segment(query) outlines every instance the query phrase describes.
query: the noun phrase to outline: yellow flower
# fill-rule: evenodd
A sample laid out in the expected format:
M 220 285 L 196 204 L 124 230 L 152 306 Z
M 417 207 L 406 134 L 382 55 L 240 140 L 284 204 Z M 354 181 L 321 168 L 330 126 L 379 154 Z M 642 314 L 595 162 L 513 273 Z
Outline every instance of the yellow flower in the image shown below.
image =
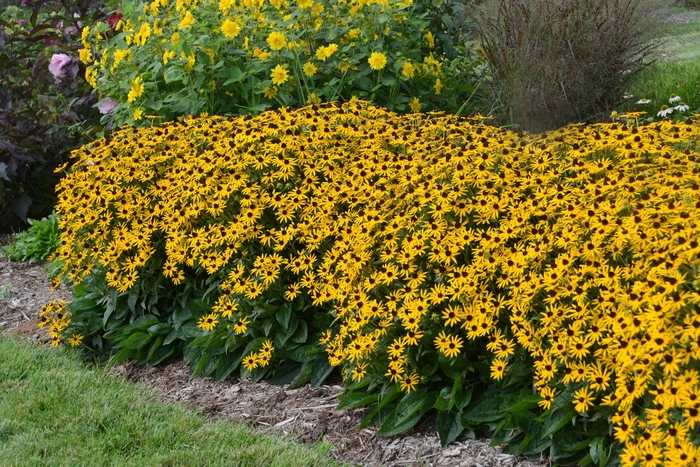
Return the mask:
M 586 412 L 591 405 L 592 405 L 594 400 L 593 394 L 587 387 L 579 390 L 575 392 L 574 396 L 575 410 L 581 413 Z
M 171 37 L 171 42 L 173 45 L 177 45 L 178 44 L 180 40 L 180 36 L 178 32 L 175 32 Z
M 142 110 L 139 108 L 138 108 L 134 110 L 133 116 L 133 120 L 136 121 L 140 120 L 142 117 Z
M 186 13 L 183 19 L 179 24 L 178 29 L 183 29 L 193 25 L 195 21 L 193 16 L 191 12 L 190 11 L 186 11 Z
M 84 336 L 80 334 L 75 334 L 69 338 L 68 341 L 69 345 L 73 346 L 74 347 L 80 345 L 80 344 L 84 338 Z
M 366 368 L 368 364 L 369 363 L 365 362 L 359 364 L 352 369 L 351 373 L 351 377 L 352 381 L 360 381 L 366 374 Z
M 287 42 L 285 35 L 282 33 L 276 31 L 269 34 L 267 38 L 267 42 L 272 50 L 276 51 L 280 50 L 284 48 Z
M 320 46 L 316 51 L 316 58 L 321 61 L 325 61 L 333 55 L 338 49 L 338 44 L 333 43 L 326 46 Z
M 86 65 L 89 65 L 92 60 L 92 53 L 90 49 L 89 48 L 79 49 L 79 56 L 82 63 Z
M 85 76 L 86 76 L 86 80 L 91 87 L 96 88 L 97 86 L 97 80 L 98 70 L 95 68 L 87 68 Z
M 555 394 L 555 390 L 549 387 L 545 386 L 539 392 L 542 400 L 538 402 L 539 406 L 546 410 L 550 409 L 553 402 Z
M 215 312 L 210 314 L 202 317 L 198 322 L 198 327 L 206 331 L 212 331 L 218 323 L 218 316 Z
M 272 88 L 268 86 L 264 88 L 262 92 L 263 92 L 264 97 L 268 99 L 273 99 L 277 94 L 277 90 L 276 88 Z
M 434 48 L 435 47 L 434 36 L 433 36 L 431 31 L 429 31 L 425 34 L 425 38 L 430 48 Z
M 419 382 L 419 377 L 416 373 L 412 373 L 412 374 L 404 376 L 401 382 L 401 389 L 408 393 L 409 393 L 416 389 L 416 387 Z
M 239 334 L 244 334 L 247 330 L 247 326 L 249 325 L 251 321 L 247 318 L 245 317 L 241 317 L 243 318 L 239 318 L 237 322 L 233 325 L 235 333 L 241 335 Z
M 303 66 L 303 71 L 305 75 L 310 77 L 317 73 L 317 71 L 320 69 L 311 62 L 306 62 Z
M 127 102 L 131 103 L 132 102 L 142 95 L 144 91 L 144 87 L 142 79 L 139 75 L 133 82 L 130 90 L 127 97 Z
M 491 377 L 495 380 L 500 380 L 503 376 L 505 372 L 507 366 L 505 361 L 500 359 L 495 359 L 490 367 L 491 373 Z
M 435 94 L 437 95 L 441 95 L 442 85 L 440 78 L 439 77 L 436 81 L 434 88 L 435 90 Z
M 224 36 L 227 38 L 233 39 L 239 35 L 242 29 L 239 23 L 235 21 L 229 20 L 231 19 L 226 19 L 221 26 L 221 30 Z
M 243 365 L 248 371 L 252 371 L 254 369 L 258 367 L 258 359 L 256 354 L 255 353 L 251 353 L 243 359 Z
M 409 79 L 414 77 L 415 76 L 416 68 L 414 65 L 407 61 L 406 60 L 403 64 L 402 69 L 402 76 Z
M 274 85 L 281 85 L 285 83 L 288 79 L 288 73 L 285 66 L 279 65 L 272 69 L 271 74 L 271 80 Z
M 417 97 L 414 97 L 412 101 L 409 105 L 412 111 L 412 112 L 416 113 L 420 111 L 422 106 L 422 105 Z
M 315 93 L 311 93 L 307 98 L 307 104 L 318 104 L 322 101 L 321 100 Z
M 313 0 L 298 0 L 297 3 L 299 9 L 305 9 L 310 8 L 313 4 Z
M 369 65 L 372 69 L 377 71 L 381 70 L 386 67 L 387 62 L 387 58 L 385 54 L 380 52 L 373 52 L 368 60 Z

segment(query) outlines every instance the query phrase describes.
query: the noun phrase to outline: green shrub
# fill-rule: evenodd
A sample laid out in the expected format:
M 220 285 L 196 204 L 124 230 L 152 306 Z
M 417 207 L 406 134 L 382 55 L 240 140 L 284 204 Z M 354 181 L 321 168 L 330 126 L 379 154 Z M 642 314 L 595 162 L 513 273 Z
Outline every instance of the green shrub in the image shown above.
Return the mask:
M 485 3 L 476 16 L 483 48 L 492 73 L 491 84 L 501 105 L 500 121 L 534 132 L 553 129 L 572 122 L 606 118 L 621 99 L 630 80 L 653 60 L 659 43 L 651 40 L 658 29 L 656 25 L 655 4 L 646 0 L 515 0 L 492 0 Z
M 45 261 L 60 245 L 60 234 L 58 228 L 58 215 L 53 213 L 46 218 L 39 220 L 28 219 L 29 229 L 13 236 L 13 243 L 4 247 L 4 253 L 7 258 L 13 261 L 27 261 L 31 263 Z
M 83 38 L 88 66 L 87 78 L 110 107 L 116 105 L 105 119 L 115 124 L 159 122 L 186 114 L 254 114 L 266 109 L 283 106 L 292 107 L 329 100 L 369 99 L 396 111 L 458 110 L 474 91 L 472 71 L 474 61 L 469 44 L 457 47 L 466 50 L 459 58 L 450 33 L 457 29 L 450 17 L 455 1 L 431 2 L 407 0 L 402 2 L 305 0 L 291 2 L 251 0 L 241 2 L 201 0 L 176 2 L 131 0 L 123 2 L 123 17 L 118 23 L 102 24 L 87 30 Z
M 442 114 L 396 115 L 362 102 L 266 112 L 257 117 L 197 118 L 146 129 L 126 128 L 75 152 L 79 159 L 60 187 L 62 245 L 55 256 L 64 261 L 66 277 L 78 283 L 79 298 L 70 306 L 71 322 L 58 339 L 81 340 L 86 351 L 155 363 L 183 348 L 193 375 L 270 375 L 278 381 L 322 381 L 334 365 L 348 378 L 344 406 L 372 405 L 364 423 L 381 423 L 380 434 L 390 435 L 412 428 L 423 416 L 432 416 L 444 444 L 464 433 L 483 431 L 509 451 L 535 456 L 545 451 L 554 463 L 605 464 L 621 460 L 623 465 L 695 457 L 700 376 L 698 369 L 698 235 L 696 221 L 700 204 L 700 127 L 695 123 L 666 121 L 638 127 L 619 124 L 577 125 L 526 139 L 506 130 Z M 318 341 L 327 353 L 320 359 Z
M 0 232 L 8 233 L 26 227 L 27 217 L 38 218 L 49 215 L 55 203 L 54 188 L 58 178 L 53 170 L 68 161 L 70 150 L 90 141 L 90 128 L 99 121 L 97 112 L 93 107 L 96 101 L 79 68 L 78 50 L 81 25 L 100 17 L 101 2 L 81 0 L 61 4 L 56 2 L 34 1 L 31 8 L 26 6 L 10 6 L 3 12 L 0 21 Z M 48 70 L 53 54 L 64 54 L 72 60 L 61 69 L 62 77 L 60 81 Z

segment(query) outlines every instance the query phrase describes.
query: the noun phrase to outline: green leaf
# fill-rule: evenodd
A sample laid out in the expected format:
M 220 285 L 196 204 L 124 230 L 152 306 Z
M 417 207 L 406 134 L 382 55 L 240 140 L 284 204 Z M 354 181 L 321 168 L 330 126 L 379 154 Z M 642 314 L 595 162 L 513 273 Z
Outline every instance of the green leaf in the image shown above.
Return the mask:
M 176 348 L 174 345 L 166 344 L 157 348 L 149 357 L 149 361 L 150 365 L 155 366 L 159 365 L 174 355 Z
M 269 384 L 279 385 L 290 384 L 299 373 L 303 365 L 299 362 L 287 361 L 278 369 L 274 373 L 273 377 L 268 380 Z
M 167 334 L 173 329 L 170 325 L 166 323 L 158 323 L 151 326 L 147 329 L 147 332 L 152 335 L 158 336 L 162 336 Z
M 326 356 L 323 355 L 313 361 L 313 368 L 311 376 L 311 382 L 312 386 L 317 387 L 321 385 L 325 380 L 333 371 L 334 367 L 330 365 Z
M 132 358 L 136 354 L 136 350 L 124 347 L 119 350 L 111 359 L 114 363 L 120 363 L 126 360 Z
M 543 437 L 547 437 L 557 432 L 568 423 L 573 418 L 576 413 L 573 409 L 565 410 L 567 409 L 555 409 L 551 414 L 549 419 L 546 420 L 544 424 L 544 430 L 542 434 Z
M 454 404 L 452 397 L 452 393 L 449 387 L 445 387 L 447 388 L 443 388 L 439 394 L 433 407 L 441 412 L 450 411 Z
M 291 340 L 296 343 L 301 344 L 307 343 L 308 335 L 308 326 L 304 320 L 299 320 L 299 324 Z
M 148 354 L 147 358 L 149 362 L 152 360 L 154 354 L 157 350 L 162 345 L 164 340 L 164 336 L 158 336 L 151 346 Z
M 145 332 L 136 332 L 130 336 L 124 343 L 124 348 L 134 350 L 138 350 L 142 348 L 149 343 L 155 337 Z
M 359 408 L 377 402 L 378 396 L 377 394 L 366 394 L 362 392 L 357 393 L 339 395 L 338 398 L 342 402 L 338 405 L 338 409 L 346 408 L 353 409 Z
M 283 306 L 279 308 L 277 312 L 275 313 L 275 317 L 277 320 L 283 327 L 286 331 L 289 327 L 290 320 L 292 313 L 291 304 L 288 303 Z
M 420 420 L 422 415 L 420 411 L 418 411 L 405 418 L 399 419 L 396 413 L 392 413 L 384 422 L 379 430 L 378 429 L 377 435 L 382 436 L 392 436 L 407 431 L 417 424 Z
M 466 419 L 471 423 L 476 423 L 493 422 L 501 419 L 505 416 L 500 406 L 503 401 L 503 397 L 497 393 L 493 393 L 490 397 L 484 400 L 466 414 Z
M 294 389 L 303 385 L 311 380 L 312 373 L 313 367 L 313 361 L 309 362 L 304 362 L 301 367 L 300 371 L 290 384 L 289 388 Z
M 456 412 L 438 412 L 436 419 L 436 425 L 438 433 L 440 437 L 442 448 L 454 441 L 462 432 L 464 428 L 461 423 L 462 411 L 460 410 Z
M 470 387 L 465 389 L 458 389 L 453 395 L 453 402 L 459 410 L 463 410 L 470 402 L 472 397 L 473 389 Z
M 71 311 L 76 312 L 86 311 L 96 307 L 98 302 L 93 298 L 91 293 L 90 295 L 74 299 L 69 305 L 68 307 Z

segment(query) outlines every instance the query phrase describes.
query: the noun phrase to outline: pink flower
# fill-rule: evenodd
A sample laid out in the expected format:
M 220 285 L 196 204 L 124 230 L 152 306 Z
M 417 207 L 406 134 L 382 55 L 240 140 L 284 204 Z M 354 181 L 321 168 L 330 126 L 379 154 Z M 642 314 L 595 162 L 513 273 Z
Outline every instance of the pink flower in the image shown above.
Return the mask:
M 118 104 L 113 100 L 109 98 L 106 98 L 98 103 L 98 109 L 102 115 L 107 114 L 113 110 Z
M 64 78 L 66 74 L 66 66 L 71 63 L 72 59 L 68 55 L 64 54 L 53 54 L 51 61 L 49 65 L 49 70 L 53 75 L 56 82 L 60 82 Z
M 24 0 L 22 1 L 23 5 L 28 6 L 32 6 L 31 0 Z

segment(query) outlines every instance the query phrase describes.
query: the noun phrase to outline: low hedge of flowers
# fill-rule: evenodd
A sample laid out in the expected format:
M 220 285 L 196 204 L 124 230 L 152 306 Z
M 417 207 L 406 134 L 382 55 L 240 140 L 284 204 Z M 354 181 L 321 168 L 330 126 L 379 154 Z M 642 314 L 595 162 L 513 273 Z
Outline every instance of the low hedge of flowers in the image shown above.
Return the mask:
M 54 334 L 97 355 L 157 364 L 182 351 L 194 375 L 270 377 L 277 382 L 321 383 L 336 366 L 347 380 L 344 407 L 372 406 L 363 424 L 380 423 L 380 434 L 392 435 L 409 429 L 424 417 L 432 417 L 444 443 L 482 430 L 509 451 L 538 457 L 542 452 L 559 464 L 697 465 L 700 412 L 700 299 L 699 292 L 700 126 L 692 120 L 629 126 L 619 123 L 569 126 L 547 134 L 528 136 L 442 113 L 395 114 L 362 101 L 265 112 L 256 117 L 195 117 L 144 129 L 126 127 L 73 153 L 77 160 L 59 187 L 62 245 L 55 256 L 63 262 L 64 279 L 77 285 L 78 298 L 70 305 L 70 323 Z
M 157 0 L 150 2 L 131 0 L 122 2 L 122 10 L 110 20 L 82 30 L 83 45 L 80 57 L 88 67 L 86 76 L 102 97 L 101 104 L 115 124 L 159 122 L 185 114 L 255 114 L 268 108 L 301 105 L 336 99 L 365 98 L 396 111 L 411 111 L 441 109 L 455 111 L 474 89 L 469 83 L 468 74 L 476 62 L 469 52 L 458 58 L 449 33 L 455 27 L 445 13 L 455 2 L 442 2 L 439 8 L 428 2 L 304 0 L 295 1 L 231 0 Z

